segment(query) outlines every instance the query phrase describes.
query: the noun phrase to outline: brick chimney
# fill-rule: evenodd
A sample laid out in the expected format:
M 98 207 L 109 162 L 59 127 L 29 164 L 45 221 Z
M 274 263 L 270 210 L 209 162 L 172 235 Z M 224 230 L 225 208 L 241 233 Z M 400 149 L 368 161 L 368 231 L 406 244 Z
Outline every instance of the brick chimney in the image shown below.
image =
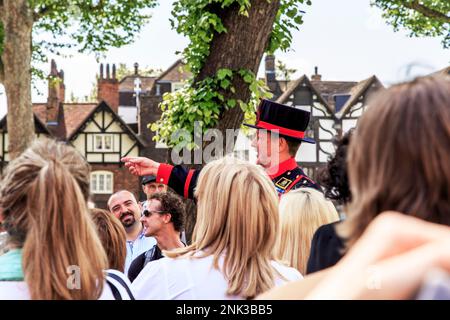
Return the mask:
M 265 71 L 266 83 L 271 82 L 276 80 L 275 65 L 275 56 L 273 55 L 266 55 L 265 60 Z
M 58 72 L 56 63 L 52 58 L 51 63 L 51 68 L 50 73 L 48 77 L 48 93 L 46 113 L 46 123 L 55 123 L 58 121 L 59 107 L 61 104 L 65 102 L 65 96 L 64 73 L 62 70 Z
M 110 73 L 110 65 L 106 63 L 106 76 L 103 72 L 103 64 L 100 64 L 100 76 L 98 80 L 98 94 L 97 96 L 98 102 L 104 101 L 118 114 L 119 98 L 119 82 L 116 77 L 116 67 L 114 63 L 112 66 L 112 76 Z
M 272 93 L 275 92 L 277 85 L 276 77 L 275 64 L 275 57 L 276 56 L 267 54 L 265 58 L 265 74 L 266 84 L 269 88 Z
M 315 74 L 312 75 L 311 80 L 314 81 L 321 81 L 321 76 L 322 75 L 318 74 L 318 68 L 319 67 L 315 66 Z

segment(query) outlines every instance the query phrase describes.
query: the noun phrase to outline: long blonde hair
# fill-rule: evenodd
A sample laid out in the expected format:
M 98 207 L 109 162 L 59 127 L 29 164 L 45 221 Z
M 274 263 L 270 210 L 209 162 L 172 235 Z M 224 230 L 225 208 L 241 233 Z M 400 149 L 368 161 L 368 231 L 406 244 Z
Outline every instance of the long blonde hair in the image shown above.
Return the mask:
M 238 295 L 245 298 L 251 298 L 273 287 L 276 271 L 271 265 L 273 247 L 275 243 L 278 226 L 278 200 L 276 192 L 272 183 L 260 167 L 243 161 L 227 157 L 211 162 L 204 167 L 200 174 L 195 192 L 198 201 L 197 206 L 197 219 L 193 234 L 191 246 L 166 253 L 170 257 L 178 257 L 185 254 L 191 256 L 200 251 L 204 253 L 195 256 L 214 256 L 214 267 L 219 270 L 219 259 L 224 253 L 224 263 L 221 271 L 228 280 L 228 286 L 227 295 Z
M 316 190 L 309 188 L 302 188 L 292 191 L 282 196 L 279 206 L 280 216 L 280 227 L 275 248 L 275 253 L 277 258 L 288 263 L 291 267 L 295 268 L 305 275 L 307 263 L 310 253 L 311 241 L 316 230 L 322 225 L 334 222 L 339 220 L 339 215 L 332 202 L 325 199 L 322 193 Z
M 118 270 L 124 273 L 124 269 L 126 258 L 126 232 L 121 222 L 111 213 L 103 209 L 95 208 L 90 209 L 91 216 L 96 226 L 100 238 L 108 258 L 108 268 Z
M 107 258 L 87 209 L 87 200 L 89 193 L 89 166 L 77 151 L 73 148 L 52 140 L 42 139 L 34 142 L 30 148 L 8 164 L 0 188 L 0 206 L 3 211 L 4 225 L 14 244 L 23 248 L 22 262 L 25 281 L 28 286 L 31 299 L 98 299 L 103 289 L 104 270 L 107 266 Z M 71 275 L 75 277 L 79 276 L 79 283 L 69 283 Z M 75 289 L 71 289 L 70 284 L 75 285 Z M 73 274 L 78 269 L 80 274 Z

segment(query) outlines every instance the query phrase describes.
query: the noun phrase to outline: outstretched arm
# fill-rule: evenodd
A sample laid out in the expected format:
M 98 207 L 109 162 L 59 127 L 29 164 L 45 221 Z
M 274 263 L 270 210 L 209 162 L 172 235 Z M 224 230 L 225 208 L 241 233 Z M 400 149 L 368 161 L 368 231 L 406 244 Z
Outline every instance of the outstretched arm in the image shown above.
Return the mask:
M 174 166 L 156 162 L 148 158 L 142 157 L 123 157 L 121 160 L 129 170 L 131 174 L 138 176 L 148 175 L 152 175 L 156 176 L 157 182 L 166 184 L 181 196 L 192 199 L 194 198 L 194 190 L 200 170 L 195 170 L 193 169 L 189 170 L 181 166 Z
M 160 167 L 160 163 L 154 161 L 148 158 L 142 157 L 125 157 L 120 160 L 125 163 L 125 167 L 129 168 L 130 173 L 137 176 L 152 175 L 156 176 L 159 168 Z

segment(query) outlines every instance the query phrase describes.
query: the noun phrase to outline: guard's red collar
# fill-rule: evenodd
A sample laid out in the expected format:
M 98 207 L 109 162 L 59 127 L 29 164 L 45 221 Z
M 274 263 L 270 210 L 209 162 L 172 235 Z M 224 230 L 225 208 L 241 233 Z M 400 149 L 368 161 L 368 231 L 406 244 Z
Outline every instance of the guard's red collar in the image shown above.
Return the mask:
M 292 170 L 298 167 L 297 163 L 294 157 L 292 157 L 282 162 L 277 165 L 271 167 L 266 171 L 270 172 L 269 176 L 272 180 L 273 179 L 279 176 L 285 172 L 291 170 Z

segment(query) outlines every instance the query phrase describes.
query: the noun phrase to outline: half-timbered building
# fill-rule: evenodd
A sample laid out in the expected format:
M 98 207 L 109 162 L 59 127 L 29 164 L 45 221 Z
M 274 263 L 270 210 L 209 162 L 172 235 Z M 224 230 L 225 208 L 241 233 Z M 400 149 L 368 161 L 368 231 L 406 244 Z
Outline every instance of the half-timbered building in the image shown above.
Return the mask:
M 90 180 L 92 199 L 97 207 L 106 208 L 107 200 L 112 193 L 122 189 L 126 189 L 138 195 L 141 189 L 139 178 L 132 176 L 120 161 L 121 157 L 127 156 L 138 156 L 145 145 L 140 138 L 125 122 L 118 114 L 119 99 L 118 88 L 119 83 L 115 76 L 115 66 L 112 67 L 112 73 L 110 73 L 110 66 L 106 65 L 106 74 L 103 73 L 102 65 L 98 82 L 98 102 L 90 103 L 65 103 L 64 76 L 63 71 L 58 71 L 55 62 L 52 60 L 51 67 L 48 98 L 46 103 L 37 103 L 33 104 L 36 132 L 38 137 L 45 135 L 67 143 L 75 147 L 91 165 L 91 175 Z M 1 138 L 0 153 L 2 169 L 9 160 L 7 149 L 8 136 L 5 116 L 0 122 Z
M 304 168 L 308 175 L 315 177 L 318 168 L 326 164 L 330 156 L 334 153 L 336 140 L 349 130 L 355 127 L 358 119 L 367 107 L 367 98 L 373 93 L 383 87 L 380 81 L 374 76 L 359 82 L 337 81 L 323 81 L 318 73 L 316 67 L 316 72 L 310 79 L 304 75 L 294 81 L 290 82 L 287 88 L 276 100 L 279 103 L 285 104 L 311 112 L 311 117 L 308 129 L 306 135 L 314 139 L 317 144 L 302 144 L 296 157 L 297 162 Z

